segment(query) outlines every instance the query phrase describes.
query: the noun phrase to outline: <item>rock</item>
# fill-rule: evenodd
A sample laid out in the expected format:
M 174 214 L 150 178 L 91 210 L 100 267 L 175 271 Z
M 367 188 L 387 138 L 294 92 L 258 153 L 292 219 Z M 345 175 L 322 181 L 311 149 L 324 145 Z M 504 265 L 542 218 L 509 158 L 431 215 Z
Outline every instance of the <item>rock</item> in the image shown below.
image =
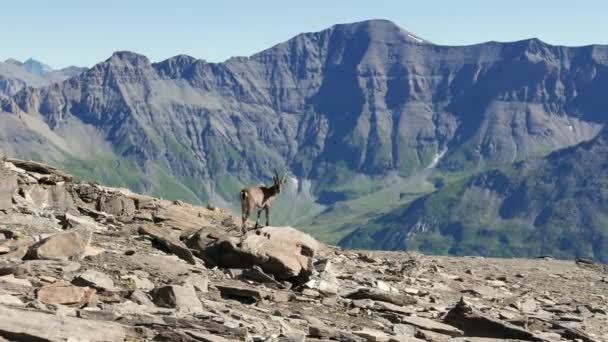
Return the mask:
M 180 311 L 190 313 L 202 312 L 202 305 L 192 285 L 170 285 L 168 286 L 160 287 L 153 290 L 151 293 L 154 303 L 161 307 L 174 308 Z
M 429 342 L 447 342 L 452 340 L 451 336 L 435 332 L 422 329 L 417 329 L 416 332 L 415 337 L 423 340 Z
M 28 247 L 24 246 L 20 246 L 18 247 L 3 247 L 7 249 L 1 254 L 0 255 L 0 261 L 5 262 L 18 262 L 22 260 L 26 255 L 28 251 Z
M 149 307 L 153 307 L 155 305 L 154 304 L 151 299 L 147 294 L 140 290 L 135 290 L 130 294 L 129 299 L 136 303 L 140 305 L 144 305 Z
M 107 311 L 96 308 L 85 308 L 77 311 L 77 317 L 85 319 L 111 321 L 116 320 L 119 316 L 115 313 L 111 311 Z
M 53 180 L 56 182 L 63 181 L 69 182 L 74 178 L 70 175 L 52 166 L 45 164 L 28 160 L 23 160 L 12 158 L 7 158 L 6 161 L 9 162 L 18 168 L 22 169 L 31 173 L 37 173 L 43 175 L 47 175 L 54 176 Z
M 23 293 L 27 293 L 32 289 L 32 285 L 30 281 L 26 279 L 21 279 L 17 278 L 12 274 L 7 275 L 0 277 L 0 289 L 5 290 L 10 292 Z
M 231 340 L 226 339 L 220 336 L 210 334 L 192 330 L 184 330 L 184 333 L 191 337 L 193 337 L 196 341 L 211 342 L 230 342 Z
M 4 262 L 0 262 L 0 276 L 10 275 L 14 275 L 18 276 L 28 274 L 30 274 L 32 271 L 31 267 L 26 263 L 6 262 L 2 261 Z
M 461 301 L 450 310 L 445 317 L 444 321 L 462 330 L 467 336 L 475 336 L 499 338 L 510 339 L 518 339 L 530 341 L 543 341 L 543 339 L 531 332 L 519 327 L 503 321 L 497 320 L 474 311 L 462 298 Z
M 0 210 L 8 210 L 13 208 L 13 194 L 18 190 L 17 176 L 13 174 L 1 174 L 4 172 L 0 169 L 0 206 Z M 3 166 L 0 164 L 0 168 Z
M 149 291 L 153 289 L 154 289 L 155 286 L 153 282 L 146 278 L 141 278 L 134 275 L 128 275 L 120 277 L 127 282 L 128 286 L 132 289 L 136 289 L 145 291 Z
M 99 201 L 99 209 L 104 212 L 112 215 L 121 221 L 128 222 L 132 220 L 136 210 L 134 200 L 128 197 L 120 192 L 102 196 Z
M 31 252 L 36 259 L 57 260 L 66 260 L 81 259 L 84 255 L 85 251 L 91 240 L 92 232 L 85 229 L 79 229 L 53 235 L 43 240 L 31 247 Z
M 24 265 L 31 268 L 33 272 L 40 273 L 50 273 L 48 272 L 56 273 L 66 273 L 75 272 L 80 269 L 81 266 L 80 263 L 74 261 L 60 260 L 27 260 Z
M 287 287 L 284 284 L 276 280 L 273 276 L 265 273 L 259 266 L 255 265 L 250 269 L 243 270 L 241 274 L 242 277 L 261 283 L 263 283 L 268 286 L 274 288 L 279 289 L 283 289 Z
M 9 294 L 4 294 L 0 293 L 0 305 L 19 306 L 23 306 L 24 304 L 19 298 Z
M 212 243 L 199 252 L 200 257 L 210 266 L 251 268 L 255 265 L 259 266 L 264 272 L 271 274 L 278 280 L 288 280 L 300 284 L 306 283 L 312 273 L 312 259 L 319 244 L 314 238 L 291 227 L 265 227 L 259 230 L 259 235 L 254 232 L 250 232 L 240 241 L 235 238 L 225 237 Z
M 532 298 L 527 298 L 527 299 L 520 301 L 518 301 L 516 307 L 520 310 L 525 313 L 532 313 L 536 311 L 537 311 L 538 307 L 537 306 L 537 302 Z
M 254 288 L 247 288 L 239 286 L 221 285 L 216 285 L 216 287 L 220 292 L 223 297 L 232 298 L 241 300 L 245 300 L 251 302 L 255 302 L 268 297 L 268 293 L 262 290 Z
M 353 331 L 353 334 L 362 337 L 367 341 L 374 342 L 383 342 L 388 341 L 389 337 L 388 335 L 382 332 L 377 330 L 367 329 L 362 329 L 364 330 Z
M 82 287 L 76 286 L 66 283 L 62 282 L 43 286 L 37 291 L 37 299 L 46 304 L 59 304 L 66 305 L 77 304 L 81 305 L 87 303 L 95 292 L 95 290 L 87 287 Z
M 386 302 L 380 301 L 375 301 L 372 307 L 373 307 L 374 310 L 384 312 L 388 311 L 389 312 L 393 312 L 405 315 L 409 315 L 415 312 L 416 311 L 412 309 L 408 309 L 401 306 Z
M 72 283 L 79 286 L 87 286 L 106 291 L 113 291 L 115 290 L 113 281 L 110 277 L 103 273 L 98 271 L 92 270 L 87 270 L 74 279 Z
M 399 293 L 399 291 L 395 288 L 391 286 L 386 282 L 381 280 L 378 280 L 376 283 L 377 288 L 380 290 L 388 292 L 392 292 Z
M 392 328 L 394 333 L 398 335 L 409 336 L 413 337 L 415 334 L 416 330 L 413 325 L 403 324 L 394 324 Z
M 391 292 L 383 291 L 378 289 L 372 288 L 361 288 L 350 293 L 345 296 L 346 298 L 355 299 L 371 299 L 390 303 L 398 305 L 413 305 L 417 303 L 417 301 L 415 298 L 408 295 Z
M 460 292 L 465 293 L 472 294 L 472 295 L 486 299 L 504 298 L 509 296 L 511 294 L 501 291 L 500 291 L 488 286 L 481 285 L 468 289 L 463 290 Z
M 179 240 L 179 236 L 178 236 L 165 228 L 151 225 L 145 225 L 138 228 L 139 233 L 153 237 L 156 243 L 158 243 L 161 247 L 166 249 L 180 258 L 191 264 L 197 264 L 193 254 L 185 244 Z
M 118 323 L 84 319 L 66 316 L 57 316 L 57 315 L 21 309 L 5 307 L 0 307 L 0 335 L 8 336 L 12 336 L 19 340 L 26 341 L 76 341 L 75 336 L 80 341 L 123 341 L 130 337 L 137 337 L 136 333 L 130 329 Z
M 453 337 L 462 336 L 464 335 L 463 331 L 455 327 L 426 318 L 414 316 L 406 316 L 401 318 L 403 323 L 412 325 L 422 329 L 435 332 Z
M 371 308 L 373 307 L 375 303 L 373 300 L 369 299 L 360 299 L 358 300 L 354 300 L 352 301 L 352 305 L 353 307 L 364 308 Z
M 76 216 L 69 213 L 62 214 L 57 217 L 60 221 L 64 229 L 73 229 L 77 228 L 86 229 L 93 231 L 103 231 L 108 229 L 104 227 L 95 222 L 94 220 L 87 216 Z
M 171 204 L 162 206 L 155 211 L 154 210 L 153 216 L 154 222 L 160 222 L 166 226 L 177 230 L 187 234 L 192 234 L 201 229 L 201 227 L 212 226 L 205 217 L 199 217 L 199 213 L 201 212 L 201 208 L 188 204 L 184 203 L 181 205 Z
M 187 285 L 192 285 L 197 290 L 204 293 L 208 292 L 208 289 L 209 279 L 205 276 L 195 274 L 191 274 L 187 276 L 179 279 L 179 283 Z

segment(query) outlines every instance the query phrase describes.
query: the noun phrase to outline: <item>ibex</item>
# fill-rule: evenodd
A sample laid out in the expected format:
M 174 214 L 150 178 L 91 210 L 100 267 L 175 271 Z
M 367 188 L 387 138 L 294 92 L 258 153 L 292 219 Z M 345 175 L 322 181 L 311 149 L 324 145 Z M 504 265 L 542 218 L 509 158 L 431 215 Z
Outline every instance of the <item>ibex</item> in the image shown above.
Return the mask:
M 266 226 L 270 225 L 269 217 L 270 205 L 276 196 L 280 193 L 281 187 L 285 182 L 286 174 L 281 177 L 280 178 L 276 170 L 274 170 L 275 175 L 273 177 L 273 185 L 269 187 L 260 186 L 258 187 L 248 187 L 240 191 L 240 198 L 242 213 L 242 233 L 246 234 L 246 222 L 254 208 L 258 211 L 254 230 L 258 228 L 259 221 L 262 210 L 265 210 L 266 220 Z

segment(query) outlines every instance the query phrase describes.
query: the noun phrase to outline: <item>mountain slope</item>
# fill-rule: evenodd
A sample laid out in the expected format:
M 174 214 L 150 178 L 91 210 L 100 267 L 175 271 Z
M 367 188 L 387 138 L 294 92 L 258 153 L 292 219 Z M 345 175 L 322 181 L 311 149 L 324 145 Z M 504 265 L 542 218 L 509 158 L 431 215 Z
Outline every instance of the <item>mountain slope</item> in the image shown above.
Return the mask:
M 419 249 L 424 251 L 465 255 L 476 254 L 480 255 L 529 256 L 548 254 L 564 258 L 582 257 L 593 258 L 604 262 L 608 261 L 608 131 L 604 129 L 595 139 L 551 154 L 540 160 L 518 163 L 510 167 L 489 171 L 449 185 L 433 194 L 423 197 L 400 209 L 373 220 L 365 227 L 361 227 L 342 240 L 341 244 L 350 247 L 366 247 L 382 249 Z
M 379 207 L 390 208 L 432 189 L 425 178 L 430 174 L 454 179 L 500 165 L 537 156 L 593 138 L 607 120 L 603 113 L 607 101 L 599 92 L 608 81 L 608 49 L 605 45 L 574 48 L 551 46 L 535 39 L 511 43 L 490 43 L 456 47 L 433 45 L 385 20 L 374 20 L 334 26 L 320 32 L 302 34 L 250 57 L 233 58 L 223 63 L 210 63 L 187 56 L 178 56 L 153 64 L 146 57 L 130 52 L 119 52 L 80 75 L 58 84 L 37 89 L 24 89 L 3 104 L 3 119 L 14 127 L 0 135 L 2 150 L 23 157 L 37 157 L 63 166 L 77 175 L 90 175 L 110 185 L 127 185 L 141 191 L 199 202 L 211 200 L 227 207 L 236 202 L 237 189 L 246 183 L 268 181 L 273 169 L 290 170 L 295 177 L 290 197 L 277 202 L 279 222 L 302 220 L 313 226 L 316 218 L 331 217 L 347 202 L 345 216 L 353 217 L 350 224 L 368 220 Z M 363 196 L 372 196 L 388 188 L 415 195 L 403 197 L 396 193 L 364 206 L 350 204 Z M 346 234 L 351 228 L 342 225 L 331 228 L 333 238 Z M 22 142 L 37 137 L 30 151 Z M 33 156 L 42 145 L 46 153 Z

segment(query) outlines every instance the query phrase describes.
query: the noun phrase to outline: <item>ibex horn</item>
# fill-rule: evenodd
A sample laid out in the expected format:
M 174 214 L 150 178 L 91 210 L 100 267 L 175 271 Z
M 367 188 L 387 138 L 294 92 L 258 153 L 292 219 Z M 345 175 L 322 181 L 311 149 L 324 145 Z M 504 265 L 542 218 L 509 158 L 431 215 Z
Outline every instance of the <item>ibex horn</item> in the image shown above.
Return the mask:
M 287 178 L 287 173 L 286 171 L 281 179 L 281 183 L 284 183 L 285 181 L 286 176 Z
M 274 178 L 278 181 L 279 180 L 279 176 L 277 171 L 275 170 L 277 169 L 273 169 L 275 174 L 275 177 Z

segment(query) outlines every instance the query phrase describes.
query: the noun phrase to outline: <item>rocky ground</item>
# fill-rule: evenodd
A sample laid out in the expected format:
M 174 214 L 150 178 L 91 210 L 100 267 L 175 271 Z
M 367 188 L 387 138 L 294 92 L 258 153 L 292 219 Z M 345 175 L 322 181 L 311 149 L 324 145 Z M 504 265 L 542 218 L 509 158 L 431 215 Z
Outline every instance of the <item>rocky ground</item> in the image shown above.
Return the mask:
M 238 219 L 219 208 L 194 206 L 178 201 L 172 202 L 94 184 L 73 182 L 71 176 L 46 165 L 10 159 L 0 165 L 0 340 L 19 341 L 455 341 L 523 340 L 528 341 L 608 341 L 608 267 L 585 260 L 561 261 L 548 257 L 535 259 L 494 259 L 475 257 L 461 258 L 398 253 L 343 250 L 319 243 L 309 236 L 289 227 L 269 227 L 240 236 Z

